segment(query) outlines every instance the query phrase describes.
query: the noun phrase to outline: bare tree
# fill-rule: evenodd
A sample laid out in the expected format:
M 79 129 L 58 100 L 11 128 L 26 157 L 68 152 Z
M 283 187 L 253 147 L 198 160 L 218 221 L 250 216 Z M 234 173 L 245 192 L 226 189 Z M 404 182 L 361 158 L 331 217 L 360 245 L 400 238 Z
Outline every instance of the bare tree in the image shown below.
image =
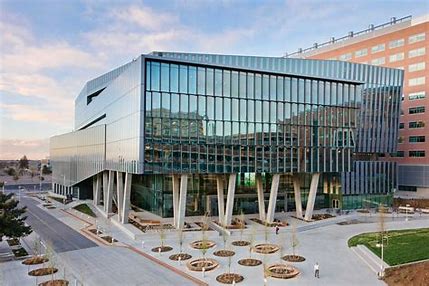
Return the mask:
M 243 212 L 242 210 L 239 217 L 239 221 L 240 235 L 240 240 L 243 240 L 243 234 L 245 227 L 245 217 Z
M 181 226 L 178 232 L 179 244 L 179 252 L 181 255 L 183 246 L 184 238 L 184 232 L 182 227 Z
M 164 246 L 164 243 L 166 235 L 165 232 L 164 227 L 162 222 L 161 221 L 158 229 L 158 233 L 160 238 L 161 246 L 160 245 L 161 251 Z
M 251 258 L 252 251 L 253 249 L 255 233 L 256 231 L 254 226 L 252 226 L 251 232 L 249 236 L 249 258 Z
M 296 252 L 295 250 L 299 245 L 299 241 L 297 237 L 297 232 L 295 223 L 292 223 L 291 236 L 291 244 L 293 252 L 294 257 Z

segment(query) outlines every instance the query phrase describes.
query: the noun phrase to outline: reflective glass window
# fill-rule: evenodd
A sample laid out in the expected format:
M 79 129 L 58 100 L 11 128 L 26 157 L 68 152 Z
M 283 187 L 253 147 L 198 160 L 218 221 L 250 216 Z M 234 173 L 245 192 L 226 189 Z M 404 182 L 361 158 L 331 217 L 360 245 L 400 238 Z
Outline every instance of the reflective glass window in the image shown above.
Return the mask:
M 232 72 L 231 83 L 231 97 L 238 97 L 238 72 L 234 71 Z
M 178 65 L 173 64 L 171 65 L 170 66 L 170 91 L 174 92 L 178 92 L 178 83 L 179 73 L 179 69 Z
M 197 81 L 198 89 L 198 94 L 204 95 L 206 92 L 206 81 L 205 76 L 206 76 L 205 72 L 205 68 L 200 67 L 199 66 L 197 70 L 198 72 L 198 77 Z
M 160 64 L 156 62 L 152 62 L 151 65 L 151 86 L 152 90 L 157 91 L 161 90 L 160 89 Z
M 230 94 L 231 84 L 231 72 L 227 70 L 224 70 L 223 75 L 223 90 L 224 96 L 228 96 L 229 97 L 231 93 Z
M 163 63 L 161 65 L 161 91 L 163 91 L 168 92 L 169 90 L 170 72 L 169 69 L 169 64 Z
M 207 68 L 207 90 L 206 94 L 209 95 L 213 95 L 214 83 L 213 85 L 214 79 L 214 74 L 213 69 Z
M 222 70 L 218 69 L 216 69 L 215 72 L 215 95 L 220 96 L 222 95 Z
M 196 67 L 190 66 L 189 69 L 189 81 L 188 86 L 189 84 L 189 91 L 187 91 L 191 94 L 195 94 L 197 93 L 196 88 L 197 90 L 197 71 Z

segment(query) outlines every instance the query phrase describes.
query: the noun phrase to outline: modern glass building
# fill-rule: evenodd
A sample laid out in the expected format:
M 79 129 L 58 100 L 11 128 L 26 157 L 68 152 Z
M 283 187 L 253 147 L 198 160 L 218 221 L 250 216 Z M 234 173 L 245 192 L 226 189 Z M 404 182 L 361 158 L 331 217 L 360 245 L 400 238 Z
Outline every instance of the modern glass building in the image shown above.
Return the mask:
M 219 55 L 153 52 L 88 82 L 76 100 L 75 113 L 75 131 L 51 138 L 51 160 L 53 168 L 53 190 L 61 194 L 70 193 L 83 198 L 91 198 L 109 214 L 116 209 L 120 220 L 126 223 L 130 204 L 164 217 L 173 217 L 175 226 L 180 227 L 186 216 L 209 213 L 218 217 L 223 224 L 230 224 L 232 215 L 240 212 L 257 213 L 262 220 L 272 222 L 276 211 L 296 210 L 297 216 L 310 220 L 314 207 L 360 208 L 365 204 L 388 203 L 389 194 L 396 186 L 396 162 L 377 161 L 380 154 L 396 152 L 398 122 L 402 91 L 403 71 L 395 69 L 334 61 Z

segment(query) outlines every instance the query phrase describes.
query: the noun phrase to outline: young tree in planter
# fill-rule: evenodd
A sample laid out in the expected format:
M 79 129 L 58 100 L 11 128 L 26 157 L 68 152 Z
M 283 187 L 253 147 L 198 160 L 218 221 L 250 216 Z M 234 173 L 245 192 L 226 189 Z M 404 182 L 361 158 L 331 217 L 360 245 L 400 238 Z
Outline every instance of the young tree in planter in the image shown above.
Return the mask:
M 184 232 L 182 227 L 181 227 L 178 232 L 179 244 L 179 254 L 183 253 L 182 252 L 183 245 L 184 239 Z
M 243 234 L 245 227 L 245 217 L 243 211 L 241 211 L 239 219 L 240 221 L 239 220 L 240 234 L 240 239 L 242 242 L 243 238 Z
M 56 261 L 54 252 L 52 246 L 48 243 L 47 242 L 46 251 L 46 257 L 49 259 L 48 264 L 51 271 L 51 281 L 55 280 L 54 279 L 55 274 L 54 271 L 53 271 L 56 266 Z
M 270 228 L 269 230 L 268 223 L 265 223 L 264 226 L 264 231 L 265 243 L 269 242 L 268 241 L 269 235 Z
M 222 236 L 224 245 L 224 249 L 226 249 L 226 247 L 228 239 L 228 235 L 226 231 L 222 231 Z
M 161 221 L 159 227 L 158 232 L 160 237 L 161 247 L 160 245 L 161 250 L 161 252 L 164 246 L 165 237 L 166 237 L 165 231 L 163 225 L 163 224 Z
M 203 256 L 203 259 L 206 260 L 206 257 L 205 256 L 207 252 L 209 247 L 208 248 L 208 243 L 207 238 L 205 234 L 206 233 L 204 233 L 201 240 L 201 246 L 200 250 Z
M 291 244 L 293 252 L 293 256 L 295 256 L 295 251 L 296 249 L 299 245 L 299 241 L 297 237 L 297 233 L 295 224 L 292 224 L 291 240 Z
M 249 258 L 251 258 L 252 250 L 253 250 L 254 240 L 255 234 L 256 230 L 255 232 L 255 228 L 253 225 L 252 228 L 251 232 L 249 236 Z
M 18 201 L 12 198 L 14 194 L 8 194 L 0 193 L 0 242 L 3 236 L 10 238 L 19 238 L 27 235 L 31 233 L 32 231 L 30 226 L 25 225 L 25 221 L 26 217 L 22 215 L 26 212 L 26 207 L 18 208 Z

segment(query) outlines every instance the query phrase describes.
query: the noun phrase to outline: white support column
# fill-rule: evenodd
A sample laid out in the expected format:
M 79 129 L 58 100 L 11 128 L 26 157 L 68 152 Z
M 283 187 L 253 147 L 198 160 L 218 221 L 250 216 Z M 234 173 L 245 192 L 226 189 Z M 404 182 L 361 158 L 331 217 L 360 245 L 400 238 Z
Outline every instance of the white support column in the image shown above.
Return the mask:
M 96 175 L 92 177 L 92 181 L 93 193 L 93 204 L 96 205 L 96 188 L 97 180 Z
M 256 183 L 258 200 L 259 218 L 261 221 L 265 221 L 266 217 L 265 203 L 263 186 L 262 181 L 262 177 L 259 173 L 257 176 L 256 174 Z
M 114 171 L 108 171 L 108 182 L 106 196 L 104 202 L 104 206 L 106 214 L 112 213 L 112 204 L 114 188 L 114 178 L 115 174 Z
M 177 226 L 178 220 L 178 213 L 179 205 L 180 185 L 180 176 L 178 175 L 172 175 L 172 179 L 173 195 L 173 223 L 176 228 L 178 228 L 178 224 Z
M 123 201 L 121 219 L 120 223 L 124 224 L 128 223 L 128 217 L 130 206 L 130 198 L 132 179 L 132 174 L 130 173 L 126 173 L 125 176 L 125 183 L 123 193 Z
M 176 228 L 181 228 L 182 226 L 183 228 L 186 211 L 187 188 L 188 175 L 186 174 L 182 174 L 180 180 L 180 192 L 178 210 L 177 217 L 177 221 Z
M 236 180 L 236 174 L 230 174 L 229 177 L 228 189 L 226 207 L 224 221 L 224 226 L 227 226 L 231 224 L 233 208 L 235 192 Z
M 272 223 L 274 219 L 276 205 L 278 190 L 280 174 L 274 174 L 272 178 L 271 188 L 270 192 L 270 196 L 267 214 L 266 220 L 268 223 Z
M 217 192 L 218 208 L 219 218 L 219 222 L 221 225 L 224 221 L 225 214 L 224 197 L 224 179 L 223 175 L 218 175 L 216 176 L 217 184 Z
M 304 220 L 309 221 L 312 219 L 312 215 L 314 207 L 316 196 L 320 173 L 316 173 L 312 175 L 312 177 L 310 186 L 310 190 L 308 198 L 305 216 Z
M 118 216 L 118 220 L 121 221 L 122 210 L 123 204 L 123 192 L 124 188 L 123 177 L 123 173 L 118 171 L 117 172 L 117 202 Z
M 297 218 L 301 218 L 303 217 L 302 210 L 301 190 L 300 187 L 300 179 L 298 175 L 294 175 L 293 177 L 294 195 L 295 199 L 296 215 Z
M 102 176 L 102 180 L 103 184 L 102 183 L 103 189 L 103 193 L 102 191 L 103 197 L 103 204 L 104 206 L 106 205 L 106 201 L 108 185 L 108 181 L 109 171 L 104 171 Z M 104 207 L 104 208 L 105 211 L 105 207 Z

